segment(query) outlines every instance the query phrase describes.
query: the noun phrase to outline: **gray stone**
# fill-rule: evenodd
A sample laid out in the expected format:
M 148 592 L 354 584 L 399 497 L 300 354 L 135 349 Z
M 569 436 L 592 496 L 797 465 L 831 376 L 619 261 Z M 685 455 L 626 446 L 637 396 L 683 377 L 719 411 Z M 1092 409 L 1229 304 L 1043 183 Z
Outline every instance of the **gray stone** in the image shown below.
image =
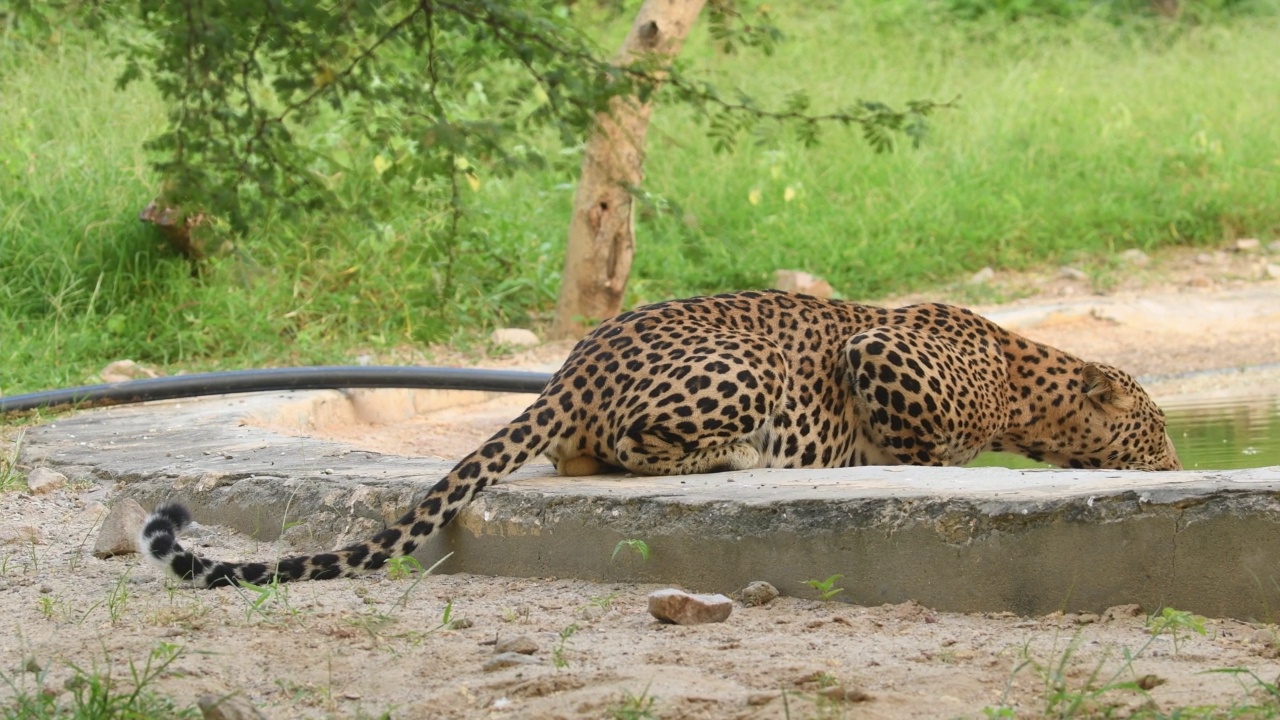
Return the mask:
M 969 278 L 968 283 L 972 285 L 983 285 L 992 281 L 995 276 L 995 272 L 989 265 L 976 272 Z
M 719 594 L 709 595 L 692 594 L 672 588 L 655 591 L 650 594 L 648 600 L 649 613 L 660 621 L 683 625 L 689 625 L 722 622 L 728 618 L 732 611 L 732 601 L 728 597 Z
M 266 716 L 247 700 L 234 695 L 218 696 L 209 694 L 198 697 L 197 703 L 204 720 L 266 720 Z
M 27 482 L 30 492 L 34 494 L 41 494 L 51 492 L 65 486 L 67 478 L 64 474 L 46 467 L 37 467 L 27 475 Z
M 1274 254 L 1280 254 L 1280 240 L 1275 240 L 1268 243 L 1267 248 L 1268 252 Z
M 1138 267 L 1147 266 L 1150 262 L 1150 258 L 1146 253 L 1139 249 L 1134 248 L 1123 251 L 1119 255 L 1119 259 L 1126 264 Z
M 774 272 L 774 288 L 781 290 L 806 294 L 824 298 L 831 298 L 834 294 L 833 288 L 825 279 L 801 270 L 779 269 Z
M 501 640 L 496 643 L 494 652 L 499 655 L 509 653 L 515 653 L 525 655 L 533 655 L 538 649 L 538 644 L 530 635 L 520 635 Z
M 483 671 L 490 672 L 510 667 L 530 665 L 540 665 L 544 663 L 539 659 L 528 655 L 515 652 L 505 652 L 497 655 L 485 662 L 482 666 Z
M 1062 266 L 1059 271 L 1059 275 L 1064 278 L 1067 279 L 1079 281 L 1085 281 L 1089 280 L 1089 274 L 1079 269 L 1069 266 Z
M 516 347 L 530 347 L 537 346 L 541 342 L 537 335 L 529 330 L 521 328 L 500 328 L 493 331 L 490 336 L 490 341 L 493 345 Z
M 94 545 L 93 555 L 101 559 L 138 552 L 137 539 L 148 514 L 137 501 L 126 497 L 114 503 L 103 522 Z
M 779 596 L 779 592 L 776 587 L 769 583 L 764 581 L 754 581 L 741 591 L 741 596 L 744 606 L 761 606 L 767 604 L 775 599 Z
M 156 378 L 160 375 L 152 369 L 139 365 L 134 361 L 127 359 L 123 359 L 108 364 L 99 374 L 104 383 L 112 383 L 125 382 L 138 379 Z

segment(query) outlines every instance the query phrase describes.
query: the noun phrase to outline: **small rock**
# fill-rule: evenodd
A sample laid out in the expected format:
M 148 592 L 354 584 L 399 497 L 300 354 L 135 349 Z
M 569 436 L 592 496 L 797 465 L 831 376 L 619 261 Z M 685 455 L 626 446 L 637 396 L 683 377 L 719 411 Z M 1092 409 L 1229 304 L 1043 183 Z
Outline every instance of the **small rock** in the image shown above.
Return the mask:
M 822 278 L 800 270 L 779 269 L 774 272 L 774 288 L 785 291 L 801 293 L 823 298 L 831 298 L 835 292 L 828 282 Z
M 31 471 L 27 477 L 27 483 L 31 493 L 36 494 L 46 493 L 63 487 L 67 481 L 67 477 L 61 473 L 45 467 L 40 467 Z
M 101 379 L 106 383 L 114 383 L 146 378 L 155 378 L 160 375 L 153 370 L 139 365 L 131 360 L 125 359 L 109 363 L 100 373 Z
M 83 509 L 78 514 L 77 519 L 92 524 L 96 524 L 104 518 L 108 513 L 108 508 L 100 502 L 94 501 L 87 503 Z
M 243 698 L 235 696 L 216 696 L 211 694 L 199 696 L 197 703 L 204 720 L 266 720 L 265 716 L 253 705 Z
M 722 594 L 706 595 L 691 594 L 673 588 L 656 591 L 650 594 L 648 600 L 649 613 L 661 621 L 683 625 L 690 625 L 725 621 L 732 612 L 732 600 Z
M 1280 264 L 1268 263 L 1265 267 L 1265 275 L 1271 279 L 1280 279 Z
M 517 347 L 532 347 L 540 344 L 540 340 L 536 334 L 529 330 L 521 328 L 500 328 L 493 331 L 490 336 L 490 342 L 495 345 Z
M 132 498 L 124 498 L 113 504 L 104 521 L 94 544 L 93 555 L 101 559 L 138 552 L 137 539 L 148 513 Z
M 1142 607 L 1137 604 L 1126 604 L 1109 607 L 1102 614 L 1102 621 L 1108 622 L 1137 617 L 1143 615 Z
M 989 283 L 995 276 L 995 272 L 991 267 L 987 266 L 978 271 L 971 276 L 967 282 L 971 285 L 981 285 Z
M 448 624 L 447 629 L 452 630 L 457 630 L 466 629 L 474 626 L 474 622 L 469 618 L 464 617 L 460 617 L 450 621 Z
M 1083 625 L 1088 624 L 1094 624 L 1100 621 L 1100 617 L 1094 613 L 1085 612 L 1079 614 L 1076 619 L 1077 624 Z
M 1261 240 L 1254 238 L 1244 238 L 1236 240 L 1231 246 L 1231 249 L 1237 252 L 1255 252 L 1261 249 Z
M 499 655 L 509 653 L 515 653 L 525 655 L 532 655 L 537 651 L 538 646 L 535 640 L 529 635 L 521 635 L 502 640 L 496 643 L 494 652 Z
M 746 703 L 750 706 L 757 706 L 766 705 L 774 699 L 780 696 L 780 692 L 768 691 L 754 692 L 748 695 Z
M 1206 265 L 1214 264 L 1216 261 L 1213 255 L 1206 253 L 1199 253 L 1195 255 L 1195 262 L 1199 264 Z
M 779 596 L 779 592 L 776 587 L 765 581 L 754 581 L 741 591 L 741 596 L 744 606 L 761 606 L 767 604 Z
M 1132 248 L 1124 251 L 1119 254 L 1119 259 L 1126 264 L 1138 267 L 1147 266 L 1150 262 L 1150 258 L 1146 253 L 1141 250 L 1136 248 Z
M 1059 274 L 1062 278 L 1079 281 L 1085 281 L 1089 280 L 1089 274 L 1079 269 L 1069 266 L 1062 266 L 1059 271 Z
M 484 663 L 482 666 L 483 671 L 490 672 L 509 667 L 527 665 L 539 665 L 543 663 L 540 659 L 523 654 L 514 652 L 500 653 Z
M 1280 240 L 1275 240 L 1268 243 L 1267 248 L 1268 252 L 1274 254 L 1280 254 Z

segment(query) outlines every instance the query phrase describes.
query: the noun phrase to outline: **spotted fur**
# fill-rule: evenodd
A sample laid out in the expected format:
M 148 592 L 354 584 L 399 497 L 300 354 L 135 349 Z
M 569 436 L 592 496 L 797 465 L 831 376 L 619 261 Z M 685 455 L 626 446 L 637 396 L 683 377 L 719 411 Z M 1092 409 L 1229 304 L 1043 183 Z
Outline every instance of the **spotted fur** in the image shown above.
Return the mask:
M 1005 450 L 1065 467 L 1169 470 L 1181 467 L 1160 410 L 1128 374 L 1023 338 L 965 309 L 935 303 L 888 309 L 768 290 L 677 300 L 642 307 L 604 322 L 579 343 L 539 397 L 525 411 L 463 459 L 411 511 L 372 538 L 335 551 L 286 558 L 272 564 L 219 562 L 197 557 L 174 538 L 191 517 L 181 506 L 165 505 L 151 514 L 141 535 L 146 554 L 176 576 L 202 587 L 265 581 L 274 575 L 283 581 L 351 576 L 383 566 L 388 559 L 413 553 L 426 538 L 449 523 L 484 487 L 499 481 L 543 452 L 561 474 L 573 476 L 620 470 L 646 475 L 689 474 L 764 467 L 814 468 L 880 464 L 961 465 L 985 450 Z

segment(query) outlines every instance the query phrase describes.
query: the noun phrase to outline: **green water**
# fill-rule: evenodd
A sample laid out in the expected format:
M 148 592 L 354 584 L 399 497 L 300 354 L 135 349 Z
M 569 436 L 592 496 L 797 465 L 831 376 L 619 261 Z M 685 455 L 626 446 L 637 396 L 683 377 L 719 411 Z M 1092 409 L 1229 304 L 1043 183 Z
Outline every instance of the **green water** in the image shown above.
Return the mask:
M 1162 403 L 1168 422 L 1168 429 L 1185 469 L 1205 470 L 1259 467 L 1280 465 L 1280 393 L 1271 390 L 1251 396 Z M 976 459 L 970 466 L 999 466 L 1017 468 L 1049 467 L 1016 455 L 1001 453 L 987 453 Z

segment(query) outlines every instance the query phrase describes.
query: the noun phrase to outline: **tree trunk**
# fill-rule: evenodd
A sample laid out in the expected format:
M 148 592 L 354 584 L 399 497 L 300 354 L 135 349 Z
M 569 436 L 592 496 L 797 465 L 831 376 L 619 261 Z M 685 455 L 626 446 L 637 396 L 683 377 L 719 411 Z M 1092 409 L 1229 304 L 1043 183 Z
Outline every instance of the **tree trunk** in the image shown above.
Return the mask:
M 635 97 L 617 97 L 612 101 L 609 112 L 600 114 L 585 149 L 580 181 L 576 192 L 558 306 L 550 335 L 556 338 L 579 337 L 593 324 L 619 313 L 635 250 L 632 191 L 642 183 L 645 138 L 652 110 L 652 103 L 640 103 Z M 618 61 L 622 65 L 643 54 L 656 52 L 670 59 L 676 56 L 706 0 L 645 0 L 619 52 Z

